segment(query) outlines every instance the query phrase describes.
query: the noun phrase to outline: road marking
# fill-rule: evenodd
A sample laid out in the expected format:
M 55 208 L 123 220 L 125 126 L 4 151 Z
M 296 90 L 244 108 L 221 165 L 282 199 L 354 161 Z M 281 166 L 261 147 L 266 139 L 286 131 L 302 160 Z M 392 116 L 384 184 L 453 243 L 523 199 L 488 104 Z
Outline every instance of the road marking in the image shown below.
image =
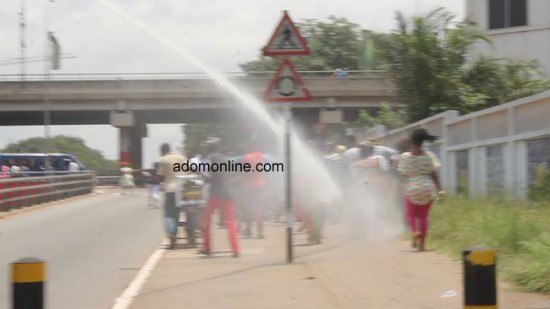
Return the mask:
M 150 256 L 144 265 L 130 284 L 125 290 L 122 295 L 115 300 L 115 303 L 112 309 L 125 309 L 129 308 L 132 303 L 133 299 L 138 295 L 144 284 L 158 263 L 167 249 L 159 248 Z

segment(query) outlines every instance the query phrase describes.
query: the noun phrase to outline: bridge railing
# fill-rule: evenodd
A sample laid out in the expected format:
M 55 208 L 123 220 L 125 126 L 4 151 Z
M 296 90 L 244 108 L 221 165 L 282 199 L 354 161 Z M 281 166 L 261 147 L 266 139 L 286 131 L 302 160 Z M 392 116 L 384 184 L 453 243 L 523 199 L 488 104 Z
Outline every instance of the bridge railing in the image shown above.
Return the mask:
M 50 80 L 55 81 L 86 80 L 132 80 L 171 79 L 211 79 L 207 74 L 198 72 L 160 72 L 156 73 L 76 73 L 50 74 Z M 221 74 L 227 77 L 238 77 L 245 78 L 250 77 L 259 78 L 273 78 L 275 71 L 253 71 L 251 72 L 227 72 Z M 347 78 L 362 77 L 381 77 L 386 76 L 386 72 L 381 70 L 354 70 L 349 72 Z M 333 77 L 334 71 L 298 71 L 302 77 Z M 0 81 L 14 81 L 16 82 L 21 80 L 21 75 L 15 74 L 0 74 Z M 28 74 L 24 76 L 26 81 L 45 81 L 45 74 Z
M 57 175 L 29 177 L 23 177 L 24 173 L 16 174 L 12 173 L 12 178 L 0 179 L 0 212 L 7 211 L 57 200 L 73 196 L 91 193 L 96 183 L 95 174 L 86 172 L 84 173 L 77 173 Z

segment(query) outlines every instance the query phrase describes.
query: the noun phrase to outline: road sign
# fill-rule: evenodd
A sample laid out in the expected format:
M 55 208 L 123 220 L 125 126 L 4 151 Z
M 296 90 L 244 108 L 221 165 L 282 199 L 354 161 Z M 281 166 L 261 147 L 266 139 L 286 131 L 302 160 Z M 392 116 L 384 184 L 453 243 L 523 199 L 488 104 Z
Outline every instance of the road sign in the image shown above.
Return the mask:
M 287 59 L 284 59 L 279 68 L 275 76 L 271 81 L 264 96 L 264 99 L 269 102 L 298 102 L 311 101 L 312 97 L 308 89 L 304 87 L 303 81 L 291 62 Z
M 283 17 L 279 23 L 267 45 L 263 48 L 263 56 L 282 56 L 305 55 L 309 55 L 310 52 L 305 40 L 300 34 L 298 30 L 288 15 L 287 11 L 284 11 Z

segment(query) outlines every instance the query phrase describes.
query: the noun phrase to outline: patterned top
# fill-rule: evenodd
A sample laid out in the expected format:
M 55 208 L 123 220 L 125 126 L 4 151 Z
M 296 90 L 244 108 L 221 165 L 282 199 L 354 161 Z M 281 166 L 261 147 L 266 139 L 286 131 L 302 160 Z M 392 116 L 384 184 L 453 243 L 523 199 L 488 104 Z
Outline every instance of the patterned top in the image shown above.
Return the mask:
M 426 151 L 425 153 L 417 156 L 413 155 L 409 152 L 406 152 L 401 155 L 398 166 L 398 172 L 405 176 L 405 182 L 404 186 L 405 192 L 405 196 L 413 203 L 417 205 L 426 205 L 430 204 L 436 194 L 436 187 L 431 175 L 431 173 L 438 170 L 441 166 L 440 162 L 434 154 Z

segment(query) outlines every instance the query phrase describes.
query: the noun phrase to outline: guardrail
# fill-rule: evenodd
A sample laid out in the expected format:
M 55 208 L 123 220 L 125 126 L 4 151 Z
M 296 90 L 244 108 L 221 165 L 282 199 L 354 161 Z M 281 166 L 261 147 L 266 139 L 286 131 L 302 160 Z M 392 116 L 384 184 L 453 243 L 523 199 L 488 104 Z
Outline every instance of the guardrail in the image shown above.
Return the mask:
M 96 179 L 97 182 L 96 183 L 97 186 L 119 186 L 119 182 L 120 176 L 97 176 Z
M 0 179 L 0 211 L 7 211 L 61 199 L 73 196 L 91 193 L 96 183 L 95 174 L 91 173 L 74 173 L 70 174 L 48 176 L 26 177 L 20 177 Z
M 120 186 L 119 179 L 120 181 L 120 175 L 117 175 L 118 171 L 116 172 L 111 173 L 113 174 L 105 174 L 100 176 L 96 176 L 96 185 L 99 186 Z M 142 175 L 144 174 L 140 171 L 135 171 L 133 172 L 134 178 L 134 182 L 138 188 L 146 185 L 148 180 L 149 180 L 149 177 Z
M 50 81 L 90 80 L 141 80 L 164 79 L 210 79 L 209 75 L 201 72 L 161 72 L 157 73 L 96 73 L 66 74 L 52 74 L 48 77 Z M 272 71 L 254 71 L 250 72 L 226 72 L 221 74 L 227 77 L 261 77 L 272 78 L 276 72 Z M 348 72 L 348 77 L 387 76 L 386 71 L 380 70 L 353 70 Z M 332 77 L 335 71 L 298 71 L 302 77 Z M 20 81 L 21 74 L 0 74 L 0 81 Z M 45 74 L 28 74 L 24 76 L 26 81 L 41 81 L 45 80 Z

